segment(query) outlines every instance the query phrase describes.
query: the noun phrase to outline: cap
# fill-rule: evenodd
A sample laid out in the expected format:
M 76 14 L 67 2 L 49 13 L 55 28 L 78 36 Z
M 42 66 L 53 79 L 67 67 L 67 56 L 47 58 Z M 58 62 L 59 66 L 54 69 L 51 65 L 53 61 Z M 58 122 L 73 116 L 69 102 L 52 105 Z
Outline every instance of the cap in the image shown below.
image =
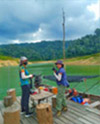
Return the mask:
M 60 60 L 59 60 L 55 63 L 56 65 L 59 64 L 64 65 L 62 61 Z
M 24 56 L 23 55 L 20 59 L 20 61 L 24 61 L 29 60 Z

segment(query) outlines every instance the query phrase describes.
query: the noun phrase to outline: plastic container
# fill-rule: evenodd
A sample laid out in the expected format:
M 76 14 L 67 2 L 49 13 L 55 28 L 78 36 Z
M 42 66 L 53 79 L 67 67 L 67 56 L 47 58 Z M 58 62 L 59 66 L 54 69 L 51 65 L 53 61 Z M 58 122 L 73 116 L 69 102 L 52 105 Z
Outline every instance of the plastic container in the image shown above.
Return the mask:
M 58 91 L 57 87 L 53 87 L 52 89 L 52 93 L 56 95 L 58 92 Z
M 45 88 L 43 87 L 39 87 L 40 90 L 43 90 Z

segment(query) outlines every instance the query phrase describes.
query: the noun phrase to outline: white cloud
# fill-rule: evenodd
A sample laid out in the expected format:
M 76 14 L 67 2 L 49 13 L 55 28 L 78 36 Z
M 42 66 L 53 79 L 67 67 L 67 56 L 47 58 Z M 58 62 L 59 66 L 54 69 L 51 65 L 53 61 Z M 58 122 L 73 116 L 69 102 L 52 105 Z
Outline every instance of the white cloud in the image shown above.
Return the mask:
M 40 27 L 37 32 L 33 33 L 33 37 L 35 38 L 39 36 L 42 32 L 42 29 Z
M 87 8 L 90 12 L 94 13 L 95 17 L 94 20 L 98 20 L 100 17 L 100 0 L 98 0 L 97 3 L 92 4 L 87 6 Z
M 41 40 L 35 40 L 31 41 L 31 43 L 34 43 L 41 42 Z
M 22 41 L 18 40 L 14 40 L 11 42 L 15 43 L 19 43 L 18 44 Z

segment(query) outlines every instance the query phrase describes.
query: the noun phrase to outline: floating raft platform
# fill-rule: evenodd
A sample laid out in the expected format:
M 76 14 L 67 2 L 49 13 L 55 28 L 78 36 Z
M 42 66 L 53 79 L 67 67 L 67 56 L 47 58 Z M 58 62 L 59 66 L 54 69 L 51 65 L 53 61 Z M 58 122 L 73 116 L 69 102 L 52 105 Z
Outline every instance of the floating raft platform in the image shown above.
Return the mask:
M 66 100 L 68 108 L 68 111 L 67 112 L 63 112 L 61 116 L 60 117 L 56 117 L 55 114 L 55 109 L 51 110 L 53 111 L 53 120 L 54 124 L 99 124 L 100 122 L 100 110 L 98 110 L 98 109 L 87 106 L 84 106 L 77 103 L 71 102 L 73 101 Z M 34 108 L 34 112 L 32 117 L 27 118 L 26 119 L 24 115 L 21 115 L 21 117 L 20 124 L 38 124 L 37 118 L 36 116 L 36 112 Z M 0 124 L 3 124 L 3 101 L 0 101 Z M 20 107 L 20 101 L 21 97 L 17 97 L 17 102 Z M 31 107 L 31 103 L 32 104 L 30 100 L 29 106 Z M 48 101 L 51 102 L 51 100 Z

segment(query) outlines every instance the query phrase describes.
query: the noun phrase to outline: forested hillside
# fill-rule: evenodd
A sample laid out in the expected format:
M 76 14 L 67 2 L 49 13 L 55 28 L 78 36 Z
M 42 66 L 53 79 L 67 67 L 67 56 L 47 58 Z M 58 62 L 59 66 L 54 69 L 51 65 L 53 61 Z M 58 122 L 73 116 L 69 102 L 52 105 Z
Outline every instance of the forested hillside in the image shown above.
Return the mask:
M 16 58 L 19 58 L 21 56 L 26 56 L 30 59 L 29 60 L 35 61 L 33 60 L 49 60 L 58 59 L 62 58 L 62 41 L 43 41 L 39 43 L 32 43 L 18 44 L 2 45 L 0 47 L 0 55 L 9 56 Z M 71 41 L 66 41 L 66 56 L 70 58 L 71 57 L 81 56 L 88 55 L 96 53 L 99 53 L 100 51 L 100 29 L 96 29 L 93 35 L 87 35 L 79 39 Z

